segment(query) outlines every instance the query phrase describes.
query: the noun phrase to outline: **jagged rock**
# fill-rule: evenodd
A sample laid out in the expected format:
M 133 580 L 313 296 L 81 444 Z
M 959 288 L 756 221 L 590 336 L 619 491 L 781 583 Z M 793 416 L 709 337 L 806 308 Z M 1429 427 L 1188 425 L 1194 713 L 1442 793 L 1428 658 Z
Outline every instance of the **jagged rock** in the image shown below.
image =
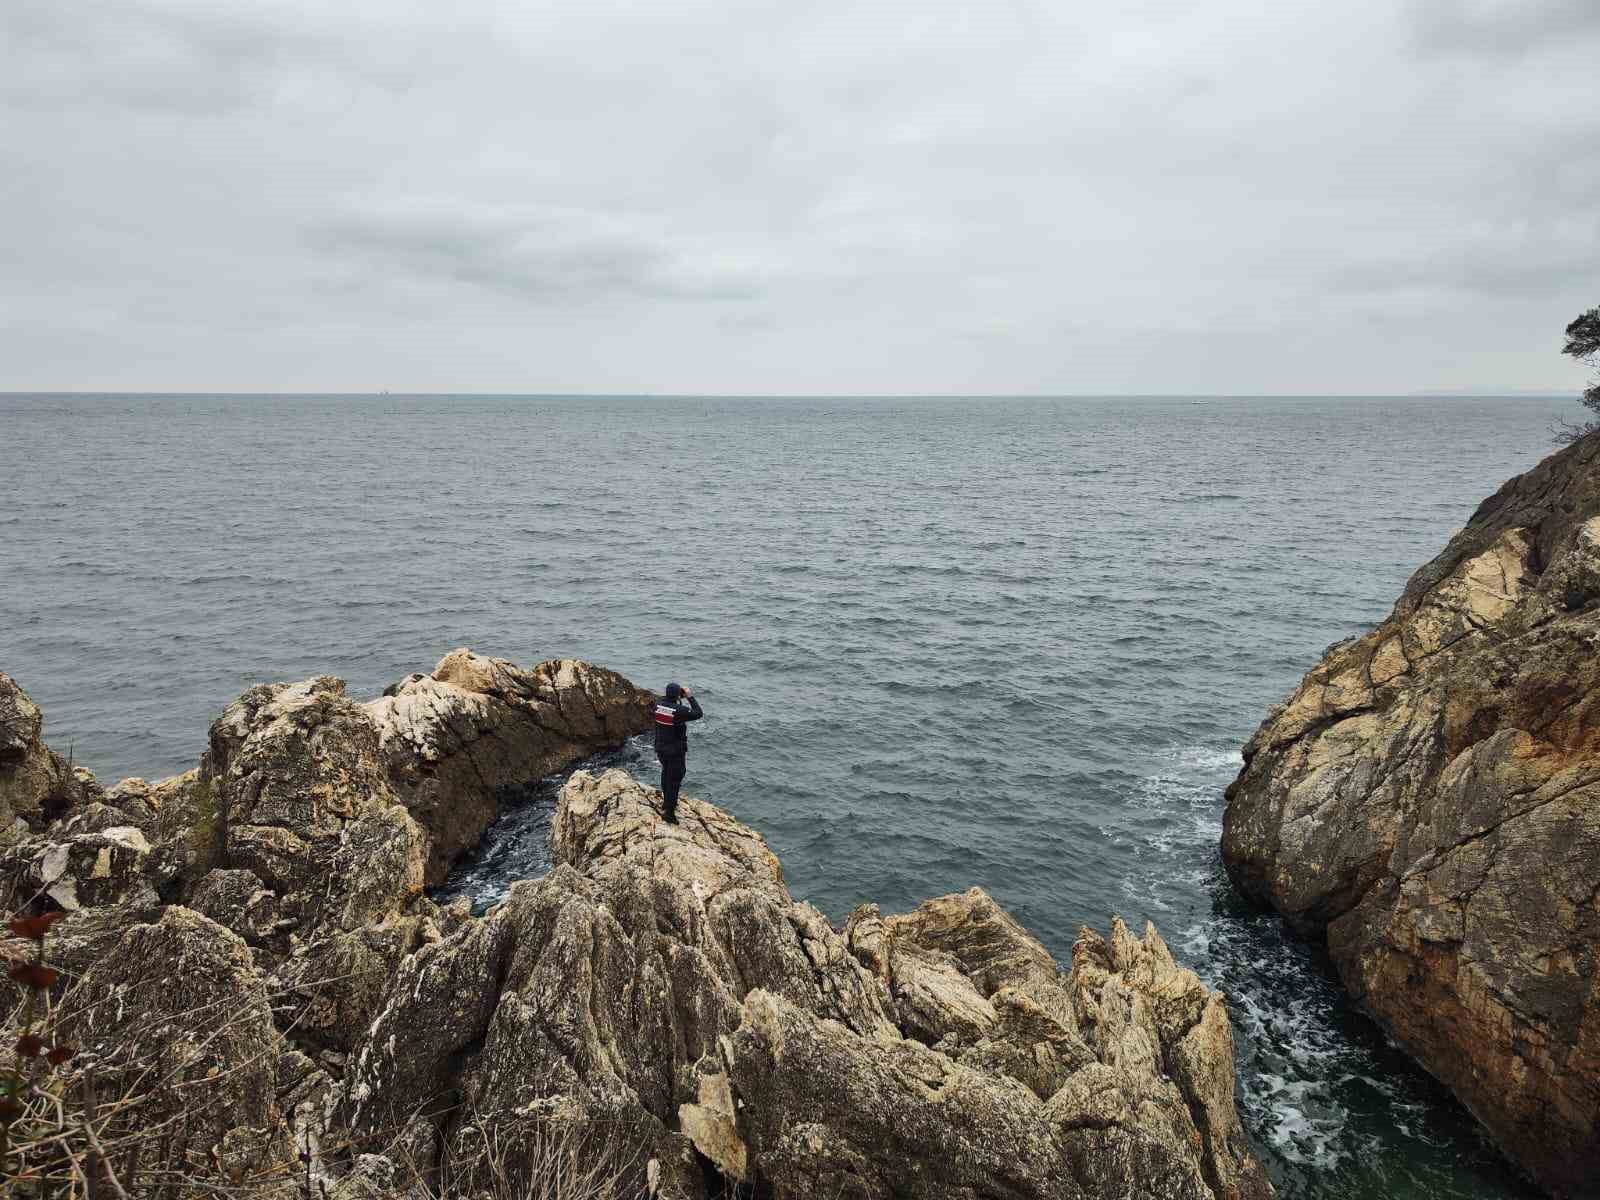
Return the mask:
M 342 1073 L 346 1049 L 364 1034 L 400 963 L 421 947 L 476 923 L 464 903 L 441 910 L 421 895 L 425 863 L 443 861 L 476 839 L 495 812 L 495 792 L 618 741 L 641 728 L 649 697 L 610 673 L 575 662 L 552 663 L 527 671 L 460 651 L 439 664 L 438 691 L 481 708 L 482 725 L 432 729 L 426 716 L 410 710 L 403 732 L 419 738 L 417 755 L 387 737 L 397 730 L 345 695 L 343 682 L 330 677 L 250 688 L 217 719 L 199 768 L 153 784 L 129 778 L 107 791 L 42 745 L 39 711 L 8 678 L 0 677 L 0 876 L 14 902 L 68 910 L 49 937 L 49 958 L 61 971 L 64 1028 L 93 1041 L 101 1068 L 131 1071 L 132 1055 L 185 1055 L 223 1079 L 230 1059 L 249 1066 L 228 1089 L 191 1092 L 200 1107 L 176 1153 L 204 1156 L 227 1182 L 256 1178 L 290 1144 L 311 1149 L 315 1180 L 331 1185 L 344 1174 L 321 1161 L 331 1072 Z M 277 1038 L 269 1051 L 202 1035 L 223 1021 L 221 1009 L 237 1013 L 252 1032 Z M 667 1182 L 696 1167 L 682 1137 L 656 1167 Z M 220 998 L 189 1015 L 194 1029 L 184 1034 L 173 1006 L 209 988 Z M 441 838 L 418 825 L 395 788 L 398 779 L 423 813 L 440 819 Z M 343 1190 L 385 1177 L 357 1169 Z M 164 998 L 156 997 L 159 978 L 185 974 Z M 509 752 L 491 760 L 488 742 L 506 737 Z M 428 1159 L 436 1158 L 436 1131 L 424 1121 Z M 424 782 L 436 770 L 454 792 Z M 17 1004 L 20 993 L 6 981 L 5 1004 Z M 273 1062 L 282 1068 L 266 1102 Z M 326 1072 L 295 1045 L 319 1056 Z
M 34 753 L 41 740 L 43 725 L 42 713 L 9 675 L 0 672 L 0 762 L 12 767 Z
M 820 1195 L 905 1197 L 1032 1196 L 1256 1197 L 1271 1194 L 1245 1148 L 1233 1108 L 1231 1043 L 1221 1000 L 1175 964 L 1153 931 L 1137 942 L 1118 924 L 1111 943 L 1086 938 L 1069 979 L 1031 937 L 981 891 L 940 899 L 902 918 L 859 909 L 842 934 L 786 891 L 779 863 L 757 834 L 714 806 L 685 798 L 676 827 L 659 820 L 659 796 L 621 772 L 577 772 L 561 792 L 552 837 L 557 866 L 545 879 L 516 885 L 500 907 L 405 960 L 346 1077 L 339 1111 L 358 1136 L 371 1136 L 417 1111 L 436 1112 L 447 1158 L 465 1157 L 487 1130 L 537 1110 L 570 1113 L 624 1136 L 640 1189 L 653 1180 L 661 1196 L 701 1196 L 720 1179 L 749 1183 L 777 1199 Z
M 151 849 L 141 830 L 132 826 L 112 826 L 100 830 L 75 834 L 52 843 L 34 859 L 29 879 L 57 906 L 68 911 L 117 903 L 140 889 L 149 903 L 156 898 L 142 872 Z
M 274 1024 L 269 995 L 248 947 L 232 933 L 197 913 L 173 905 L 156 922 L 127 928 L 116 948 L 90 970 L 78 988 L 68 994 L 58 1029 L 80 1049 L 74 1065 L 88 1074 L 104 1097 L 125 1093 L 133 1103 L 123 1124 L 138 1130 L 170 1122 L 164 1144 L 169 1169 L 206 1177 L 213 1171 L 226 1182 L 281 1179 L 294 1163 L 293 1141 L 276 1099 L 282 1040 Z M 146 1161 L 146 1171 L 161 1165 Z
M 425 875 L 482 832 L 501 786 L 547 772 L 642 727 L 649 696 L 599 668 L 557 661 L 527 671 L 461 650 L 372 705 L 357 704 L 334 677 L 251 688 L 221 714 L 198 769 L 154 784 L 130 779 L 103 793 L 79 780 L 72 805 L 0 853 L 0 868 L 49 888 L 41 905 L 73 908 L 51 933 L 47 953 L 68 968 L 60 1017 L 93 1068 L 119 1080 L 155 1060 L 183 1086 L 146 1100 L 156 1120 L 188 1101 L 175 1151 L 234 1188 L 277 1176 L 283 1188 L 347 1197 L 422 1195 L 442 1179 L 466 1196 L 537 1175 L 555 1154 L 617 1176 L 620 1193 L 700 1200 L 742 1183 L 775 1200 L 826 1194 L 964 1200 L 980 1195 L 1244 1198 L 1267 1194 L 1234 1116 L 1230 1034 L 1222 1001 L 1174 964 L 1156 934 L 1080 938 L 1071 975 L 981 890 L 938 899 L 899 917 L 860 908 L 842 930 L 788 892 L 779 862 L 759 835 L 713 805 L 685 798 L 677 826 L 660 821 L 658 794 L 619 771 L 574 774 L 562 791 L 551 834 L 555 868 L 477 919 L 463 901 L 442 909 L 420 894 Z
M 1271 1194 L 1248 1152 L 1248 1143 L 1234 1105 L 1233 1041 L 1223 996 L 1206 988 L 1194 973 L 1178 966 L 1153 926 L 1147 923 L 1143 939 L 1134 939 L 1121 920 L 1114 920 L 1109 940 L 1085 929 L 1074 946 L 1070 998 L 1078 1026 L 1100 1063 L 1116 1072 L 1125 1097 L 1145 1137 L 1165 1127 L 1170 1145 L 1199 1138 L 1201 1174 L 1217 1196 L 1260 1197 Z M 1079 1141 L 1101 1153 L 1126 1144 L 1123 1130 L 1113 1139 L 1103 1130 L 1085 1133 Z M 1175 1094 L 1182 1099 L 1182 1109 L 1172 1102 Z
M 103 790 L 102 801 L 123 814 L 123 823 L 135 825 L 153 842 L 161 839 L 161 810 L 162 802 L 161 783 L 154 788 L 141 778 L 127 778 Z M 162 784 L 172 784 L 176 780 L 166 780 Z
M 959 1064 L 1020 1082 L 1067 1124 L 1062 1137 L 1076 1178 L 1093 1196 L 1115 1186 L 1120 1163 L 1137 1161 L 1169 1182 L 1175 1196 L 1191 1186 L 1182 1167 L 1200 1143 L 1199 1173 L 1210 1190 L 1195 1195 L 1252 1196 L 1268 1194 L 1234 1110 L 1231 1030 L 1222 999 L 1176 963 L 1152 926 L 1137 940 L 1116 920 L 1109 941 L 1085 929 L 1075 946 L 1072 975 L 1064 978 L 1043 946 L 980 889 L 928 901 L 910 914 L 880 919 L 872 907 L 853 914 L 846 931 L 858 956 L 883 965 L 906 1035 L 956 1050 Z M 930 960 L 942 984 L 952 965 L 966 989 L 928 986 Z M 966 1027 L 975 1002 L 981 1002 L 989 1020 L 977 1031 Z
M 551 660 L 527 669 L 502 659 L 484 658 L 463 647 L 445 656 L 430 675 L 415 674 L 386 690 L 385 695 L 365 706 L 378 728 L 382 756 L 397 792 L 432 839 L 426 874 L 429 885 L 441 884 L 452 861 L 476 843 L 497 815 L 501 793 L 552 773 L 647 729 L 653 694 L 639 690 L 618 674 L 577 660 Z
M 87 800 L 98 798 L 99 790 L 92 775 L 51 750 L 42 740 L 43 722 L 42 712 L 10 676 L 0 671 L 0 846 L 12 844 Z
M 1600 439 L 1587 438 L 1545 460 L 1486 500 L 1440 555 L 1413 576 L 1388 619 L 1367 635 L 1333 647 L 1288 700 L 1273 710 L 1245 748 L 1245 767 L 1228 792 L 1222 852 L 1234 884 L 1309 936 L 1324 937 L 1345 986 L 1394 1038 L 1464 1101 L 1503 1148 L 1557 1195 L 1600 1195 L 1600 737 Z
M 252 871 L 241 869 L 218 869 L 208 872 L 188 900 L 190 907 L 238 934 L 253 946 L 261 945 L 279 931 L 277 898 Z
M 84 908 L 69 912 L 50 930 L 48 959 L 50 964 L 61 972 L 62 981 L 56 990 L 60 995 L 78 983 L 91 968 L 115 951 L 123 936 L 132 926 L 159 921 L 164 908 L 153 891 L 136 891 L 123 902 L 108 906 Z
M 192 901 L 255 944 L 279 984 L 299 998 L 295 1032 L 306 1044 L 332 1050 L 347 1048 L 371 1020 L 374 1005 L 401 959 L 420 943 L 426 918 L 411 911 L 420 896 L 427 837 L 395 797 L 378 751 L 378 730 L 363 706 L 346 697 L 342 680 L 323 676 L 303 683 L 254 687 L 229 706 L 212 728 L 208 752 L 194 781 L 170 785 L 160 810 L 175 847 L 172 860 L 188 878 L 203 864 L 216 863 L 192 889 Z
M 404 1166 L 388 1156 L 370 1153 L 358 1156 L 349 1172 L 339 1180 L 330 1193 L 332 1200 L 424 1200 L 429 1194 L 425 1184 Z
M 273 979 L 296 998 L 294 1034 L 302 1043 L 333 1051 L 348 1051 L 366 1032 L 401 962 L 422 945 L 437 939 L 437 932 L 426 916 L 403 914 L 355 930 L 325 929 L 305 943 L 297 942 L 291 954 L 273 963 Z
M 1084 1195 L 1044 1103 L 1018 1082 L 961 1066 L 946 1055 L 913 1040 L 864 1038 L 818 1018 L 770 992 L 758 990 L 745 997 L 743 1022 L 729 1043 L 727 1068 L 742 1106 L 740 1125 L 753 1166 L 779 1200 L 825 1195 L 860 1200 L 882 1196 L 951 1198 L 969 1195 L 1064 1197 Z M 1187 1188 L 1144 1188 L 1145 1180 L 1125 1179 L 1118 1195 L 1198 1197 L 1207 1195 L 1191 1161 Z
M 141 779 L 125 779 L 114 785 L 107 794 L 123 811 L 133 813 L 146 809 L 155 812 L 155 848 L 152 874 L 161 890 L 180 896 L 188 893 L 206 874 L 224 861 L 226 821 L 220 807 L 215 782 L 198 767 L 185 773 L 150 784 Z
M 380 869 L 390 902 L 421 890 L 420 869 L 411 872 L 406 859 L 420 859 L 425 836 L 404 813 L 384 814 L 397 804 L 378 753 L 378 731 L 362 706 L 345 696 L 342 680 L 322 677 L 297 684 L 260 686 L 245 693 L 214 723 L 202 777 L 215 787 L 223 828 L 223 853 L 230 866 L 254 871 L 266 886 L 281 894 L 308 893 L 323 901 L 330 916 L 343 923 L 351 906 L 371 907 L 353 896 L 353 889 L 370 890 L 367 884 L 336 868 L 335 858 L 363 826 L 362 843 L 382 844 Z

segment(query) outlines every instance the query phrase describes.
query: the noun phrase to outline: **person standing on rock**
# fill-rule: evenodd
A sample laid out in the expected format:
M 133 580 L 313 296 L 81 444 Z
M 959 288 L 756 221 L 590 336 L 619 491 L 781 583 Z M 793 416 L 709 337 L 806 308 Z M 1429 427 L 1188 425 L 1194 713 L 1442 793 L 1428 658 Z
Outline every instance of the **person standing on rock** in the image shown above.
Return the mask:
M 688 688 L 671 681 L 665 688 L 664 699 L 658 701 L 654 709 L 655 735 L 655 748 L 662 770 L 663 814 L 667 822 L 676 824 L 677 795 L 686 771 L 687 737 L 686 723 L 703 717 L 702 709 Z

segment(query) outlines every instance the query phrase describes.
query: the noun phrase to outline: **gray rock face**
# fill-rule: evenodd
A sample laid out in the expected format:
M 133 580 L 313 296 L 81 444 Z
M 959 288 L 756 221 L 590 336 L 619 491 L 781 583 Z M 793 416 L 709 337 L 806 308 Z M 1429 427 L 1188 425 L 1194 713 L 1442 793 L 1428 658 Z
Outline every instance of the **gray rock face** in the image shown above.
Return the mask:
M 81 985 L 69 993 L 59 1029 L 79 1050 L 79 1067 L 92 1075 L 106 1097 L 122 1091 L 140 1097 L 136 1118 L 153 1126 L 168 1122 L 174 1133 L 163 1149 L 173 1169 L 180 1171 L 188 1161 L 203 1162 L 216 1150 L 228 1150 L 241 1177 L 265 1175 L 292 1158 L 290 1128 L 279 1105 L 278 1068 L 286 1047 L 274 1023 L 268 990 L 247 946 L 233 934 L 194 912 L 173 905 L 156 922 L 127 928 L 115 949 L 89 970 Z M 165 1086 L 149 1090 L 140 1085 L 152 1076 Z
M 91 778 L 78 780 L 38 739 L 43 718 L 8 678 L 0 677 L 0 717 L 5 717 L 0 782 L 39 828 L 18 824 L 9 849 L 0 834 L 0 875 L 16 894 L 73 911 L 121 904 L 127 924 L 150 918 L 163 901 L 190 904 L 244 937 L 280 984 L 292 985 L 307 1006 L 299 1032 L 330 1048 L 344 1049 L 371 1018 L 371 1007 L 402 957 L 437 932 L 434 908 L 421 894 L 428 870 L 436 877 L 497 817 L 500 792 L 618 743 L 645 726 L 651 697 L 610 671 L 575 661 L 551 661 L 528 670 L 463 649 L 445 656 L 432 675 L 414 675 L 371 704 L 357 703 L 334 676 L 251 688 L 228 706 L 211 728 L 208 748 L 196 770 L 152 784 L 129 778 L 101 795 Z M 104 947 L 104 931 L 116 925 L 99 918 L 62 928 L 62 935 L 87 954 Z
M 1486 501 L 1440 555 L 1413 576 L 1388 619 L 1367 635 L 1332 648 L 1287 701 L 1273 710 L 1245 748 L 1246 766 L 1228 792 L 1222 851 L 1234 884 L 1309 936 L 1325 937 L 1345 986 L 1413 1056 L 1461 1097 L 1505 1150 L 1558 1196 L 1600 1196 L 1600 687 L 1600 441 L 1590 437 L 1554 455 Z
M 1233 1107 L 1232 1038 L 1221 999 L 1176 965 L 1153 929 L 1137 941 L 1118 922 L 1109 941 L 1085 933 L 1069 976 L 982 891 L 939 899 L 902 918 L 860 910 L 841 932 L 786 891 L 779 864 L 757 834 L 709 804 L 684 800 L 678 827 L 660 822 L 657 795 L 619 771 L 575 774 L 561 794 L 552 842 L 560 865 L 543 880 L 519 885 L 499 908 L 405 961 L 345 1080 L 341 1118 L 372 1135 L 445 1097 L 439 1144 L 458 1157 L 485 1128 L 530 1111 L 557 1112 L 627 1132 L 640 1186 L 652 1179 L 662 1196 L 702 1197 L 718 1178 L 752 1184 L 773 1197 L 1267 1196 L 1271 1192 L 1246 1149 Z

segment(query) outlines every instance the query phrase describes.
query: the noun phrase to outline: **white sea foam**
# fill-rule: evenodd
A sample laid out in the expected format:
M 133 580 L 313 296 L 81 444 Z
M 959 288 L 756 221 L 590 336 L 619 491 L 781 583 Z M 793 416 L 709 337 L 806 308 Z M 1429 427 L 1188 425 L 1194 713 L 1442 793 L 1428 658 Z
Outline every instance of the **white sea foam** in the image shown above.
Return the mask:
M 1207 746 L 1191 745 L 1187 746 L 1170 747 L 1158 752 L 1158 756 L 1188 769 L 1220 771 L 1224 769 L 1236 771 L 1243 765 L 1242 754 L 1236 749 L 1223 749 Z
M 1221 786 L 1241 762 L 1238 753 L 1202 746 L 1177 746 L 1160 753 L 1161 766 L 1131 788 L 1124 807 L 1100 829 L 1109 842 L 1129 853 L 1136 866 L 1119 882 L 1122 894 L 1164 917 L 1187 910 L 1193 918 L 1171 931 L 1171 946 L 1209 985 L 1227 993 L 1241 1049 L 1240 1101 L 1250 1125 L 1281 1161 L 1325 1171 L 1350 1158 L 1350 1114 L 1339 1094 L 1341 1081 L 1360 1068 L 1361 1053 L 1351 1048 L 1332 1021 L 1328 983 L 1308 974 L 1303 960 L 1284 953 L 1281 944 L 1261 942 L 1266 925 L 1195 908 L 1217 872 L 1222 810 Z

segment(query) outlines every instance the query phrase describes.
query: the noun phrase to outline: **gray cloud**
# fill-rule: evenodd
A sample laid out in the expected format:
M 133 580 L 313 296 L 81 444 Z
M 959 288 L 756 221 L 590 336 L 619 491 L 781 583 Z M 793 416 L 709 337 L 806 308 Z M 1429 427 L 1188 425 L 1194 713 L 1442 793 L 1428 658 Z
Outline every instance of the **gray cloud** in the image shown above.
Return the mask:
M 657 298 L 738 300 L 753 297 L 757 264 L 741 262 L 715 247 L 675 246 L 669 234 L 649 231 L 593 212 L 529 207 L 475 208 L 448 201 L 409 205 L 401 209 L 370 206 L 320 224 L 306 232 L 310 245 L 337 258 L 354 260 L 374 287 L 393 286 L 396 282 L 462 283 L 548 303 L 605 302 L 620 294 Z
M 1583 46 L 1600 38 L 1600 6 L 1589 0 L 1416 0 L 1418 41 L 1425 50 L 1496 57 L 1507 56 L 1519 57 L 1549 46 Z
M 447 7 L 302 0 L 10 0 L 0 11 L 8 67 L 0 84 L 0 388 L 404 388 L 579 391 L 1390 391 L 1508 381 L 1546 387 L 1580 382 L 1550 346 L 1572 313 L 1595 303 L 1599 120 L 1591 100 L 1597 7 L 1585 0 L 1353 0 L 1349 3 L 1147 0 L 1111 8 L 954 0 L 641 6 L 618 0 L 467 0 Z
M 349 63 L 328 61 L 337 44 L 312 32 L 274 21 L 247 7 L 186 7 L 141 0 L 97 0 L 65 5 L 44 0 L 10 0 L 0 16 L 0 30 L 11 47 L 15 65 L 0 84 L 0 96 L 18 108 L 160 110 L 207 115 L 269 99 L 275 78 Z
M 1600 279 L 1600 213 L 1583 218 L 1533 227 L 1524 224 L 1472 230 L 1453 243 L 1423 247 L 1415 251 L 1353 264 L 1336 273 L 1335 280 L 1350 291 L 1369 293 L 1405 292 L 1456 293 L 1470 301 L 1490 304 L 1510 298 L 1520 302 L 1594 286 Z

